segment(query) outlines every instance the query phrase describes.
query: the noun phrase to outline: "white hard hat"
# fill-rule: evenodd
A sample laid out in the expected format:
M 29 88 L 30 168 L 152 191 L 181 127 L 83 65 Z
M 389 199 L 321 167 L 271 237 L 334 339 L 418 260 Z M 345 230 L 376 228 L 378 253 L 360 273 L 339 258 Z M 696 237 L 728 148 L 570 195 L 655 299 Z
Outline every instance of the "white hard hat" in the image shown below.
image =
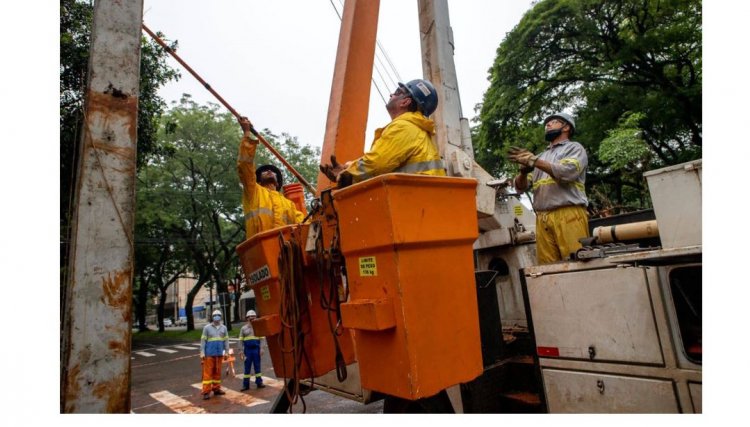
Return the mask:
M 221 310 L 217 309 L 212 312 L 212 316 L 213 316 L 217 315 L 222 316 Z
M 256 316 L 257 318 L 257 315 L 255 311 L 253 310 L 248 310 L 246 314 L 246 318 L 252 316 Z
M 569 124 L 571 128 L 570 134 L 571 136 L 575 133 L 576 127 L 575 121 L 573 117 L 568 114 L 563 112 L 559 112 L 548 116 L 545 118 L 543 123 L 546 124 L 553 119 L 561 119 Z

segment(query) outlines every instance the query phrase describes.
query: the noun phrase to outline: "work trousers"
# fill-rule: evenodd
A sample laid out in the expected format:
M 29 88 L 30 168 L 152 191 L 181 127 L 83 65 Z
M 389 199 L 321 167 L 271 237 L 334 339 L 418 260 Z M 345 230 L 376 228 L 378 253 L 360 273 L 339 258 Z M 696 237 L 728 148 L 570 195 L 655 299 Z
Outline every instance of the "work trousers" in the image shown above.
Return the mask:
M 262 384 L 261 370 L 260 363 L 260 351 L 245 352 L 244 368 L 243 383 L 243 388 L 248 388 L 249 386 L 250 378 L 255 378 L 255 384 Z M 255 374 L 251 376 L 251 370 L 254 366 Z
M 223 356 L 207 356 L 203 358 L 202 367 L 202 393 L 207 394 L 212 391 L 216 391 L 221 389 L 221 371 L 223 359 Z
M 584 206 L 566 206 L 549 211 L 536 212 L 536 248 L 538 264 L 546 264 L 565 259 L 582 247 L 578 239 L 588 237 L 588 215 Z

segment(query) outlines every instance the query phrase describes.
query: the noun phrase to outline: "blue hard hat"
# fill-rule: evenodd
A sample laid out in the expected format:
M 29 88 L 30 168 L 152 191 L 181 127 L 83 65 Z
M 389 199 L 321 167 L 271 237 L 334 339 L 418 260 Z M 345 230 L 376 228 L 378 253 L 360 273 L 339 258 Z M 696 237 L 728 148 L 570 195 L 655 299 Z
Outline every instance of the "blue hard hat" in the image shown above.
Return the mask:
M 430 81 L 423 79 L 416 79 L 405 83 L 398 82 L 399 87 L 403 88 L 408 91 L 411 97 L 416 103 L 419 110 L 426 116 L 431 115 L 436 109 L 438 105 L 438 97 L 434 86 Z

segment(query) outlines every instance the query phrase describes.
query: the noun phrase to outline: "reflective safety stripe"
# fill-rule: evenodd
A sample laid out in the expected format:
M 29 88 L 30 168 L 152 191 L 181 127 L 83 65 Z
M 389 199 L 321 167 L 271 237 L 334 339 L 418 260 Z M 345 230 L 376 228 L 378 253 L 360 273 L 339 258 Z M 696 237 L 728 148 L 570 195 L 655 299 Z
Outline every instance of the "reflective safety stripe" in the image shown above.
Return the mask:
M 212 380 L 206 380 L 202 381 L 202 384 L 211 384 L 212 382 Z
M 423 172 L 431 170 L 440 169 L 445 169 L 445 163 L 441 160 L 430 160 L 432 161 L 427 161 L 408 164 L 400 167 L 394 170 L 394 172 L 401 173 L 416 173 Z
M 540 187 L 546 185 L 559 184 L 554 179 L 550 178 L 544 178 L 533 183 L 532 190 L 535 190 Z M 578 182 L 568 183 L 568 185 L 573 185 L 581 191 L 585 192 L 585 184 Z M 563 183 L 559 185 L 566 185 Z
M 221 380 L 212 380 L 211 382 L 214 384 L 220 384 L 221 382 Z
M 262 377 L 262 374 L 261 373 L 257 373 L 256 372 L 255 377 L 258 378 Z
M 217 341 L 224 341 L 228 339 L 228 337 L 212 337 L 207 339 L 208 342 Z
M 360 159 L 357 164 L 357 169 L 358 171 L 361 175 L 361 180 L 363 180 L 371 178 L 374 175 L 370 175 L 372 174 L 366 172 L 364 165 L 364 163 L 362 159 Z
M 244 378 L 248 379 L 253 377 L 253 375 L 251 374 L 244 374 L 243 377 Z
M 243 341 L 248 340 L 258 340 L 263 337 L 251 336 L 246 336 L 241 338 Z
M 244 218 L 246 220 L 262 215 L 266 215 L 273 216 L 273 211 L 272 209 L 264 208 L 258 208 L 245 213 Z
M 581 172 L 580 164 L 578 160 L 574 158 L 565 158 L 560 160 L 561 165 L 562 164 L 573 164 L 576 168 L 577 172 Z

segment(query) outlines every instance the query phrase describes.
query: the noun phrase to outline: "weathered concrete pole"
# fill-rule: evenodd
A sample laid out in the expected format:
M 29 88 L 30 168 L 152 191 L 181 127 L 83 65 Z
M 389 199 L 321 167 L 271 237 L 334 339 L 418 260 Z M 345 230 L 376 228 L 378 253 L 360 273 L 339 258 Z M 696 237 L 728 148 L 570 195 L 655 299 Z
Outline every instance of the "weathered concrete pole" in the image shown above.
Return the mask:
M 141 23 L 143 10 L 143 0 L 96 0 L 94 10 L 84 124 L 78 169 L 72 225 L 69 281 L 66 285 L 61 356 L 61 413 L 126 413 L 130 411 L 130 368 L 131 324 L 137 123 L 139 84 Z

